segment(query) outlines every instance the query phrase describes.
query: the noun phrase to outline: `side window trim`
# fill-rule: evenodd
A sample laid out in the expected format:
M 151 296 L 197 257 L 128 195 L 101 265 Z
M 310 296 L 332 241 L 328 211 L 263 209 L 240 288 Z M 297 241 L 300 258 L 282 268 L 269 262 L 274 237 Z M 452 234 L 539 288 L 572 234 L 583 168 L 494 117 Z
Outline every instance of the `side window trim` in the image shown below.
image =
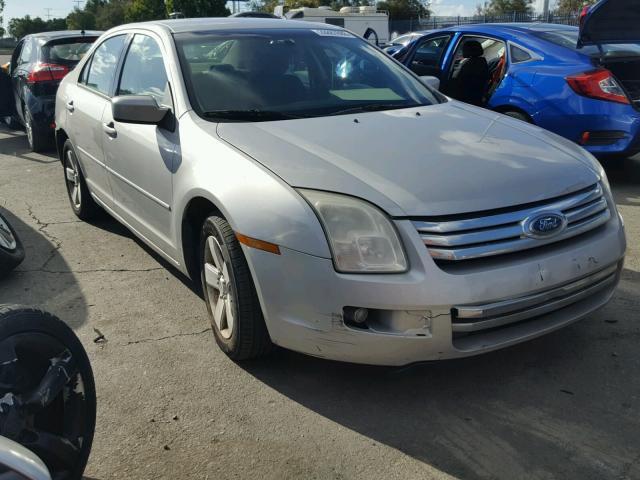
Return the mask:
M 520 64 L 527 63 L 533 61 L 541 61 L 545 58 L 541 56 L 528 48 L 521 45 L 515 42 L 509 40 L 507 41 L 508 59 L 509 64 Z M 531 57 L 528 59 L 523 61 L 517 62 L 513 62 L 511 56 L 511 48 L 513 47 L 517 48 L 527 53 Z

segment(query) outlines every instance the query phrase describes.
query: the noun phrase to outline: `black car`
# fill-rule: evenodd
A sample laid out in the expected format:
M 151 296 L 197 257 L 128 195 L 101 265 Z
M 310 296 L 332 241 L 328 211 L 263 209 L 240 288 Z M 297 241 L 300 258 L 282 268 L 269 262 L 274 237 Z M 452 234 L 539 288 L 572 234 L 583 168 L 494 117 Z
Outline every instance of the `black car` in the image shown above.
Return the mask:
M 55 95 L 60 81 L 79 61 L 89 49 L 94 41 L 100 36 L 101 32 L 67 31 L 58 31 L 27 35 L 19 42 L 12 55 L 8 73 L 1 72 L 0 77 L 0 117 L 10 117 L 12 122 L 23 125 L 26 131 L 30 149 L 34 151 L 40 151 L 52 144 L 54 131 Z

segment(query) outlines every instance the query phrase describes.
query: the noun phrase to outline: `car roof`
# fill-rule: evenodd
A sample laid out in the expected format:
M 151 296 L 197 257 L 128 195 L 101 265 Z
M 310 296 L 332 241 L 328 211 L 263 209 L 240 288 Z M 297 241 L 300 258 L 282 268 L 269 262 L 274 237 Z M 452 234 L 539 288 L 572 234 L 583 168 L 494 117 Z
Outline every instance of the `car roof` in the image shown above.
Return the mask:
M 29 37 L 34 38 L 48 40 L 58 39 L 63 38 L 70 38 L 86 36 L 96 37 L 100 36 L 104 32 L 98 31 L 66 30 L 61 31 L 56 31 L 44 32 L 33 34 L 28 35 Z
M 513 34 L 546 31 L 559 31 L 564 30 L 577 29 L 577 27 L 561 24 L 556 24 L 537 22 L 528 22 L 516 23 L 483 23 L 463 25 L 456 25 L 449 27 L 436 30 L 426 30 L 418 33 L 425 34 L 423 35 L 444 31 L 475 32 L 493 33 L 500 32 Z
M 316 22 L 310 22 L 295 20 L 286 20 L 279 18 L 230 17 L 216 17 L 210 18 L 170 19 L 138 23 L 128 24 L 117 27 L 113 30 L 125 30 L 133 28 L 159 28 L 167 30 L 172 33 L 182 33 L 204 31 L 247 29 L 309 29 L 313 28 L 326 30 L 329 29 L 339 29 L 341 28 L 327 24 L 320 24 Z

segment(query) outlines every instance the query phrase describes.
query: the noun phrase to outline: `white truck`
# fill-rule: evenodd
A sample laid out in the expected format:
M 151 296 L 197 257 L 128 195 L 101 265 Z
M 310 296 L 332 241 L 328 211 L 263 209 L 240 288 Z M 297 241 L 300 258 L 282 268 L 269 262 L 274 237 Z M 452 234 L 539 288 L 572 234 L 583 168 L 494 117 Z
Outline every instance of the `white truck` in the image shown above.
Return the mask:
M 323 23 L 340 26 L 364 38 L 373 44 L 378 45 L 383 45 L 389 42 L 389 17 L 387 12 L 377 10 L 375 6 L 344 7 L 337 11 L 333 10 L 327 6 L 322 6 L 315 8 L 304 7 L 289 10 L 285 15 L 284 8 L 281 4 L 275 8 L 274 14 L 288 19 L 292 19 Z

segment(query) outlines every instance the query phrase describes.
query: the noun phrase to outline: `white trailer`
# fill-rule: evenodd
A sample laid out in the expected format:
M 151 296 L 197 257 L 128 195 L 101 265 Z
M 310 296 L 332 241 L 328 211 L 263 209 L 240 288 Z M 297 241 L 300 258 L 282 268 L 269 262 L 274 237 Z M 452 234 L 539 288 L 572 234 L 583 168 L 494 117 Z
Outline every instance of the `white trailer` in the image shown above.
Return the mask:
M 382 45 L 388 43 L 389 39 L 389 20 L 388 13 L 383 11 L 378 11 L 375 6 L 345 7 L 341 8 L 340 11 L 334 11 L 329 7 L 322 6 L 318 8 L 311 8 L 307 7 L 292 9 L 283 15 L 283 7 L 278 5 L 275 9 L 274 14 L 288 19 L 292 19 L 323 23 L 340 26 L 366 39 L 370 42 L 377 45 Z

